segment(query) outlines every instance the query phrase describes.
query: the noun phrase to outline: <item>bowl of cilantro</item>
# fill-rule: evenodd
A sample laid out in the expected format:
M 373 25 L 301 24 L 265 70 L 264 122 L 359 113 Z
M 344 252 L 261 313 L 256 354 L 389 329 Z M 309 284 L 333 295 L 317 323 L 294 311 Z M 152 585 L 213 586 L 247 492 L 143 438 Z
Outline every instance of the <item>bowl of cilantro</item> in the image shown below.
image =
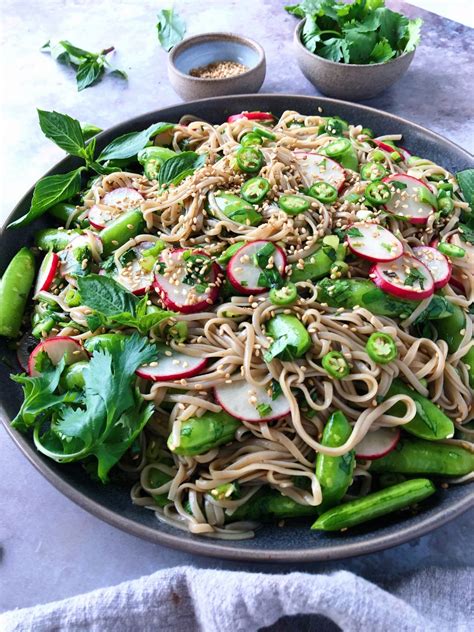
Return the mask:
M 288 12 L 302 19 L 295 29 L 294 44 L 298 64 L 306 78 L 323 94 L 345 100 L 362 100 L 371 98 L 384 91 L 399 79 L 407 70 L 414 56 L 419 39 L 422 20 L 409 18 L 386 7 L 383 0 L 356 0 L 349 5 L 331 0 L 304 1 L 299 4 L 286 7 Z

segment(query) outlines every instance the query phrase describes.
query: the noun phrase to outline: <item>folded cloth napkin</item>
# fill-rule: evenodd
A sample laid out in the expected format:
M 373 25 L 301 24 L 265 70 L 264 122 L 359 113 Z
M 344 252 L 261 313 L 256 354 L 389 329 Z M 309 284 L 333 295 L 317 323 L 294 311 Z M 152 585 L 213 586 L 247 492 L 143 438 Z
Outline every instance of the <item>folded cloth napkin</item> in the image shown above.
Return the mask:
M 472 594 L 472 576 L 469 570 L 452 571 L 437 569 L 427 570 L 401 582 L 395 596 L 360 577 L 346 571 L 317 575 L 307 573 L 271 574 L 212 570 L 178 567 L 157 572 L 149 576 L 60 601 L 25 609 L 10 611 L 0 615 L 0 631 L 5 632 L 58 632 L 62 631 L 113 632 L 255 632 L 276 622 L 283 617 L 305 614 L 324 615 L 326 624 L 318 616 L 318 624 L 305 628 L 321 632 L 335 629 L 333 622 L 345 631 L 358 632 L 396 632 L 467 631 L 472 614 L 469 605 Z M 302 628 L 285 618 L 288 623 L 277 628 L 292 631 Z

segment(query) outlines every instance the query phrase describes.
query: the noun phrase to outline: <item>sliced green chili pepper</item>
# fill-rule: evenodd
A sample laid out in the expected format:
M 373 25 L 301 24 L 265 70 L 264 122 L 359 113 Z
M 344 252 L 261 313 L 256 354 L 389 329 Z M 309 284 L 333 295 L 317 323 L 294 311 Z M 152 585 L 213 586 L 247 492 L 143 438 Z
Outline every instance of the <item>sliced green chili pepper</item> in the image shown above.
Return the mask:
M 231 245 L 222 252 L 217 259 L 217 263 L 222 266 L 225 266 L 230 260 L 233 256 L 246 242 L 240 241 L 242 242 L 237 242 Z
M 370 358 L 375 362 L 379 364 L 387 364 L 394 360 L 398 356 L 398 351 L 394 339 L 388 334 L 381 332 L 374 332 L 369 338 L 366 344 L 366 350 Z
M 262 166 L 264 162 L 264 156 L 260 150 L 250 146 L 248 147 L 243 147 L 237 151 L 236 156 L 237 165 L 242 171 L 250 173 L 254 173 L 259 171 Z
M 241 421 L 222 411 L 218 413 L 207 412 L 200 417 L 192 417 L 181 423 L 181 427 L 178 445 L 174 445 L 174 438 L 171 433 L 167 443 L 169 449 L 172 453 L 185 456 L 191 456 L 205 453 L 214 448 L 229 442 L 233 440 L 237 429 L 241 426 Z
M 142 213 L 137 210 L 132 210 L 118 217 L 112 221 L 100 232 L 100 236 L 103 246 L 103 252 L 105 256 L 109 255 L 115 250 L 132 238 L 143 231 L 145 227 L 145 222 Z
M 309 189 L 307 194 L 325 204 L 334 202 L 338 196 L 338 192 L 336 188 L 328 183 L 321 181 L 314 183 Z
M 414 402 L 416 406 L 416 415 L 412 420 L 403 426 L 405 430 L 418 437 L 428 440 L 435 441 L 453 437 L 454 433 L 454 427 L 453 423 L 442 410 L 437 407 L 432 401 L 407 386 L 399 379 L 394 379 L 386 395 L 385 399 L 397 395 L 404 395 L 410 397 Z M 401 401 L 392 407 L 387 414 L 398 416 L 403 416 L 406 409 L 405 405 Z
M 289 195 L 283 195 L 279 198 L 278 203 L 280 208 L 290 215 L 297 215 L 308 210 L 310 205 L 308 201 L 304 198 L 300 196 L 288 194 Z
M 340 138 L 321 150 L 321 152 L 329 157 L 336 159 L 344 167 L 351 170 L 358 171 L 359 165 L 357 155 L 350 141 L 346 138 Z
M 445 255 L 454 258 L 461 258 L 465 256 L 466 252 L 464 248 L 445 242 L 440 242 L 437 247 L 438 250 Z
M 340 156 L 349 149 L 351 148 L 351 142 L 345 138 L 341 138 L 336 141 L 332 142 L 324 148 L 324 152 L 327 156 L 332 158 L 336 158 Z
M 385 204 L 390 200 L 392 196 L 389 188 L 384 182 L 372 182 L 366 187 L 365 192 L 365 197 L 370 204 L 376 205 Z
M 444 196 L 442 197 L 438 197 L 437 203 L 437 207 L 440 212 L 442 216 L 446 216 L 452 213 L 454 209 L 454 202 L 450 197 Z
M 27 299 L 32 287 L 35 274 L 35 263 L 33 254 L 28 248 L 22 247 L 10 262 L 6 269 L 0 282 L 0 336 L 5 336 L 11 338 L 16 338 L 19 333 L 25 309 Z
M 406 507 L 423 500 L 435 493 L 436 489 L 433 483 L 427 479 L 413 479 L 368 495 L 330 509 L 319 517 L 311 528 L 316 530 L 333 531 L 344 529 L 369 521 Z
M 250 203 L 256 204 L 262 201 L 266 196 L 270 189 L 270 185 L 269 181 L 263 178 L 259 177 L 254 177 L 244 183 L 241 189 L 241 194 L 244 200 Z
M 321 363 L 323 367 L 330 377 L 332 377 L 335 379 L 341 379 L 347 376 L 350 372 L 350 367 L 348 363 L 343 354 L 337 351 L 332 351 L 323 356 Z
M 43 229 L 38 231 L 35 235 L 35 245 L 43 250 L 51 250 L 55 252 L 62 250 L 76 237 L 81 234 L 81 230 L 75 229 L 68 230 L 61 228 L 54 228 L 52 229 Z
M 162 164 L 168 159 L 178 155 L 173 150 L 163 147 L 155 146 L 151 146 L 145 148 L 138 153 L 137 159 L 140 164 L 144 165 L 144 172 L 146 177 L 150 180 L 156 179 Z
M 78 291 L 72 288 L 70 288 L 67 292 L 64 298 L 66 304 L 70 307 L 75 307 L 81 305 L 81 299 L 80 295 Z
M 386 176 L 388 172 L 386 168 L 382 165 L 376 162 L 371 162 L 363 165 L 360 171 L 361 179 L 364 180 L 374 181 L 379 180 Z
M 395 162 L 399 162 L 403 159 L 402 158 L 401 154 L 397 151 L 394 151 L 389 154 L 391 159 Z
M 372 461 L 370 472 L 394 472 L 404 474 L 416 474 L 446 476 L 463 476 L 470 473 L 474 470 L 474 453 L 460 445 L 426 441 L 419 439 L 403 439 L 397 445 L 395 449 L 385 456 Z
M 269 298 L 271 302 L 275 305 L 281 306 L 290 305 L 296 301 L 298 297 L 297 287 L 292 283 L 288 283 L 281 288 L 272 288 L 269 293 Z
M 275 141 L 276 139 L 276 135 L 268 131 L 257 126 L 254 126 L 253 131 L 255 134 L 263 139 L 267 139 L 271 141 Z
M 245 147 L 250 146 L 259 145 L 263 145 L 263 138 L 256 134 L 252 132 L 244 135 L 240 140 L 240 144 Z
M 322 502 L 317 508 L 318 513 L 322 513 L 339 502 L 346 493 L 352 481 L 353 471 L 355 464 L 355 453 L 353 449 L 341 456 L 329 456 L 321 453 L 317 453 L 316 464 L 316 476 L 321 486 L 323 498 Z M 352 429 L 343 412 L 337 411 L 331 415 L 324 429 L 321 444 L 330 447 L 339 447 L 345 443 L 351 435 Z
M 320 126 L 318 130 L 318 134 L 326 133 L 334 136 L 338 136 L 342 135 L 344 131 L 348 131 L 349 127 L 348 123 L 344 120 L 336 116 L 337 117 L 329 117 L 326 119 L 324 124 Z

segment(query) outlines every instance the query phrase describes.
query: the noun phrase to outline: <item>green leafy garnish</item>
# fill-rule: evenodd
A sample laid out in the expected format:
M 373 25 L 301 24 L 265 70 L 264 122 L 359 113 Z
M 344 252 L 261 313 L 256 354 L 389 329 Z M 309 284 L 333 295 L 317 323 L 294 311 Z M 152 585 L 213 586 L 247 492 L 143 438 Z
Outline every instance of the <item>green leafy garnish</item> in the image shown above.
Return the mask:
M 470 168 L 456 173 L 456 178 L 462 193 L 465 200 L 469 205 L 472 211 L 474 211 L 474 169 Z
M 118 137 L 105 147 L 97 159 L 101 161 L 131 158 L 138 154 L 147 144 L 151 138 L 171 129 L 175 126 L 170 123 L 159 122 L 149 126 L 147 129 L 140 132 L 131 132 Z
M 346 231 L 346 235 L 350 237 L 363 237 L 363 233 L 356 227 L 351 227 Z
M 281 288 L 284 284 L 284 280 L 276 267 L 267 268 L 271 257 L 274 253 L 276 249 L 273 243 L 269 242 L 254 254 L 254 264 L 262 270 L 257 282 L 258 287 L 271 288 Z
M 302 44 L 310 51 L 331 61 L 354 64 L 384 63 L 400 55 L 413 51 L 419 42 L 422 19 L 410 20 L 406 17 L 385 7 L 384 0 L 355 0 L 351 5 L 333 0 L 304 0 L 298 4 L 285 7 L 288 12 L 300 18 L 306 18 L 301 33 Z
M 127 75 L 124 71 L 112 67 L 107 59 L 107 55 L 115 50 L 113 46 L 101 51 L 100 53 L 92 53 L 75 46 L 65 39 L 53 45 L 50 40 L 40 49 L 45 52 L 49 52 L 53 58 L 60 63 L 72 66 L 76 71 L 76 79 L 78 91 L 80 91 L 91 86 L 99 81 L 107 71 L 124 79 L 127 79 Z
M 259 414 L 261 418 L 268 416 L 272 411 L 272 407 L 268 404 L 262 403 L 256 405 L 256 409 Z
M 158 173 L 158 181 L 160 185 L 171 184 L 177 184 L 196 170 L 204 165 L 206 161 L 206 154 L 198 154 L 193 151 L 185 151 L 164 161 Z
M 172 9 L 162 9 L 157 15 L 158 20 L 156 26 L 158 34 L 158 38 L 161 46 L 168 52 L 177 44 L 182 40 L 186 32 L 186 25 L 183 19 Z
M 272 379 L 271 383 L 271 387 L 272 395 L 271 394 L 272 400 L 278 399 L 276 398 L 281 395 L 283 392 L 279 381 Z
M 468 225 L 463 223 L 459 223 L 458 225 L 459 231 L 459 235 L 462 240 L 467 243 L 473 244 L 474 246 L 474 228 L 473 228 Z
M 425 277 L 422 272 L 418 269 L 413 267 L 410 270 L 404 281 L 404 285 L 409 286 L 414 286 L 415 283 L 418 283 L 421 289 L 424 290 Z

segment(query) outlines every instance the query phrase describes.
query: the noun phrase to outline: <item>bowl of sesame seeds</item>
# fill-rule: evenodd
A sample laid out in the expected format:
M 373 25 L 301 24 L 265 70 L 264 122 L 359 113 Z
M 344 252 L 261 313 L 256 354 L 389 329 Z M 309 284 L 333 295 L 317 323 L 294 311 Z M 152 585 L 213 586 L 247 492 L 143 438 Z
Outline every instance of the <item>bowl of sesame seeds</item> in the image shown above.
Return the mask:
M 262 47 L 252 39 L 230 33 L 207 33 L 188 38 L 173 48 L 168 57 L 168 76 L 175 91 L 185 100 L 196 99 L 233 94 L 245 94 L 258 92 L 264 81 L 266 69 L 265 53 Z

